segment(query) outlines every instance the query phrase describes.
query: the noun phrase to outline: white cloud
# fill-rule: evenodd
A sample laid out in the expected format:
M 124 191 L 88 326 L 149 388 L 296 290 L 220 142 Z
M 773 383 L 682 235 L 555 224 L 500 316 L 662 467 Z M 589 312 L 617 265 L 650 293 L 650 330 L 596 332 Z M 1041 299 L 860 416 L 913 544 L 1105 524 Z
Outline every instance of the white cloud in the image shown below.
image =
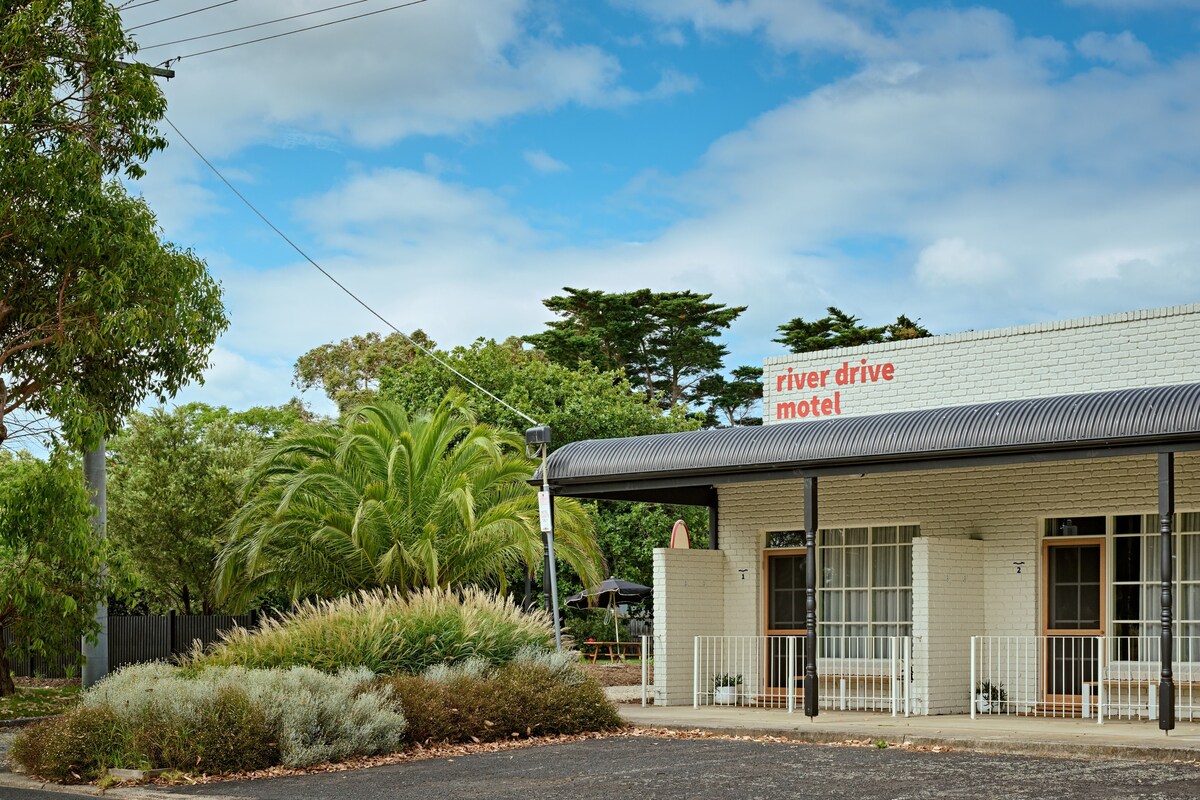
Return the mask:
M 621 0 L 622 4 L 641 11 L 667 24 L 690 23 L 701 36 L 725 33 L 744 34 L 760 34 L 778 48 L 807 47 L 844 52 L 860 53 L 874 51 L 883 45 L 883 39 L 872 30 L 869 23 L 834 8 L 833 4 L 816 0 L 740 0 L 736 3 L 719 0 Z
M 184 60 L 175 65 L 177 77 L 165 86 L 173 118 L 208 152 L 219 156 L 256 142 L 285 142 L 298 133 L 380 147 L 415 134 L 457 134 L 511 115 L 554 108 L 573 103 L 600 107 L 639 101 L 644 96 L 623 86 L 619 61 L 597 47 L 559 42 L 554 21 L 531 26 L 532 0 L 467 0 L 451 4 L 432 2 L 339 25 Z M 280 14 L 259 4 L 239 4 L 135 32 L 143 47 L 211 31 L 264 21 Z M 139 58 L 151 63 L 288 29 L 278 26 L 141 51 Z M 130 25 L 161 17 L 155 5 L 125 12 Z M 328 5 L 322 0 L 296 0 L 287 10 L 296 14 Z M 326 20 L 326 15 L 310 17 L 308 21 Z
M 983 286 L 996 283 L 1009 276 L 1009 268 L 1003 257 L 969 246 L 962 238 L 943 238 L 923 249 L 918 256 L 915 268 L 916 279 L 926 286 L 936 288 L 944 286 Z
M 751 306 L 730 336 L 733 363 L 753 362 L 773 351 L 774 327 L 792 317 L 820 315 L 832 303 L 877 325 L 905 312 L 935 330 L 950 331 L 1200 300 L 1200 234 L 1195 224 L 1200 190 L 1200 58 L 1148 64 L 1129 74 L 1103 69 L 1065 76 L 1062 43 L 1018 36 L 1010 22 L 992 11 L 939 11 L 888 18 L 885 35 L 879 15 L 834 20 L 806 32 L 773 23 L 820 12 L 814 3 L 660 0 L 650 8 L 659 21 L 692 24 L 704 34 L 742 31 L 797 48 L 811 37 L 858 54 L 864 63 L 853 75 L 781 104 L 713 143 L 693 167 L 673 176 L 649 170 L 619 196 L 624 206 L 678 209 L 674 222 L 647 239 L 575 247 L 545 235 L 510 206 L 500 189 L 473 188 L 432 161 L 426 171 L 367 169 L 296 205 L 320 261 L 405 331 L 420 326 L 445 345 L 535 331 L 549 316 L 539 302 L 567 285 L 613 290 L 644 286 L 712 291 L 720 302 Z M 309 347 L 381 326 L 307 265 L 297 262 L 265 273 L 226 267 L 234 325 L 222 347 L 290 376 L 290 362 Z M 594 102 L 618 102 L 623 90 L 612 80 L 600 82 Z M 552 88 L 542 98 L 564 96 Z
M 570 169 L 566 164 L 551 156 L 543 150 L 528 150 L 523 153 L 523 157 L 526 162 L 531 168 L 540 173 L 547 174 L 566 172 Z
M 1181 9 L 1200 9 L 1200 0 L 1065 0 L 1067 5 L 1074 6 L 1092 7 L 1104 10 L 1127 12 L 1132 11 L 1155 11 Z
M 1075 49 L 1085 58 L 1112 64 L 1121 67 L 1144 67 L 1153 63 L 1153 57 L 1148 47 L 1128 31 L 1113 35 L 1093 30 L 1075 42 Z

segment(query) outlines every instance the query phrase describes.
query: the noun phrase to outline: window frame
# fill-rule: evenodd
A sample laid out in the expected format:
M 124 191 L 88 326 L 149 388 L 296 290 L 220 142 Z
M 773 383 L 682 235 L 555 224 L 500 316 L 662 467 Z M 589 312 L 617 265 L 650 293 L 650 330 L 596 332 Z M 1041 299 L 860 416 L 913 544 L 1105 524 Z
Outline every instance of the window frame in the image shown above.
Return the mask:
M 914 601 L 912 567 L 912 544 L 921 534 L 921 524 L 910 521 L 887 521 L 822 527 L 816 532 L 817 556 L 816 616 L 819 635 L 825 639 L 827 626 L 833 625 L 842 631 L 838 636 L 845 636 L 845 625 L 865 626 L 867 641 L 894 636 L 913 636 L 913 607 Z M 860 545 L 867 550 L 866 573 L 867 582 L 865 587 L 850 587 L 850 591 L 864 591 L 866 596 L 866 620 L 848 622 L 844 619 L 834 622 L 824 622 L 822 617 L 826 596 L 831 592 L 845 593 L 846 587 L 822 588 L 827 548 L 821 544 L 824 532 L 847 529 L 867 529 L 867 545 Z M 770 547 L 771 534 L 790 532 L 797 529 L 780 527 L 763 530 L 761 612 L 763 634 L 768 636 L 805 635 L 806 629 L 777 630 L 769 627 L 770 612 L 769 557 L 779 555 L 807 555 L 807 547 Z M 877 620 L 875 613 L 875 594 L 882 591 L 907 592 L 907 603 L 904 609 L 897 608 L 897 620 Z M 875 563 L 878 550 L 884 548 L 894 551 L 896 558 L 896 584 L 892 586 L 875 586 Z M 895 542 L 875 542 L 875 530 L 895 528 Z M 907 549 L 909 560 L 906 585 L 900 582 L 904 572 L 898 552 Z M 911 537 L 905 542 L 900 541 L 901 529 L 911 529 Z M 891 628 L 899 632 L 882 634 L 876 632 L 879 627 Z M 845 544 L 828 547 L 845 548 Z

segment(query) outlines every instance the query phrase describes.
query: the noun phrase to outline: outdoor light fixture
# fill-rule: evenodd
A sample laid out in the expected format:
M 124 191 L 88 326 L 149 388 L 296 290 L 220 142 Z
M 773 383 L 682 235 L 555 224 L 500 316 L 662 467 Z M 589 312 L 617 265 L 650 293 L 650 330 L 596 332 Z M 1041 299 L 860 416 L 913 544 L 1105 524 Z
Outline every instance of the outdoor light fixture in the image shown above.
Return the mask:
M 551 430 L 549 426 L 542 425 L 529 428 L 525 433 L 526 450 L 528 456 L 533 457 L 541 447 L 551 444 Z

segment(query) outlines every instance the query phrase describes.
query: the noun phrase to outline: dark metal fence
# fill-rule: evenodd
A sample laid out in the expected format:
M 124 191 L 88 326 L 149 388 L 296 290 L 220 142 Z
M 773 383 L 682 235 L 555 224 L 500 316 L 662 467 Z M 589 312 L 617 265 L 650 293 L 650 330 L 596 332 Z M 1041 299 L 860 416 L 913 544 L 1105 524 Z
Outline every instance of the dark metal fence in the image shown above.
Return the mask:
M 22 652 L 15 641 L 11 631 L 6 629 L 3 633 L 4 644 L 12 674 L 19 677 L 40 677 L 53 678 L 78 677 L 80 673 L 80 641 L 78 637 L 62 643 L 61 647 L 57 648 L 57 655 L 48 659 L 36 654 Z
M 218 641 L 223 633 L 235 627 L 257 627 L 258 615 L 254 613 L 240 616 L 216 615 L 110 616 L 108 620 L 109 671 L 126 665 L 158 660 L 166 660 L 191 651 L 197 642 L 204 648 Z M 75 677 L 80 674 L 81 652 L 80 636 L 64 643 L 59 656 L 49 659 L 23 652 L 6 629 L 4 639 L 13 674 L 17 676 L 54 678 Z

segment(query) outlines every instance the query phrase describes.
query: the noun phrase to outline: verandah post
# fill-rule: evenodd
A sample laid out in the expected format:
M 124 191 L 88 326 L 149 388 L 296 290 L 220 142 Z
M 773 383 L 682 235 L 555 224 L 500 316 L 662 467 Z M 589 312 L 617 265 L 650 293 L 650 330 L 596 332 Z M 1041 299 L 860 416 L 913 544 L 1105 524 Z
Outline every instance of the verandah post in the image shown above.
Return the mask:
M 818 638 L 816 605 L 817 561 L 818 486 L 816 476 L 804 477 L 804 517 L 806 548 L 806 606 L 805 667 L 803 683 L 804 714 L 811 719 L 819 715 L 817 659 L 818 655 Z
M 1158 505 L 1160 527 L 1161 587 L 1161 637 L 1160 641 L 1161 675 L 1158 694 L 1159 710 L 1159 728 L 1165 732 L 1175 728 L 1174 700 L 1175 690 L 1173 675 L 1173 618 L 1172 585 L 1174 490 L 1174 452 L 1159 453 L 1158 468 Z

